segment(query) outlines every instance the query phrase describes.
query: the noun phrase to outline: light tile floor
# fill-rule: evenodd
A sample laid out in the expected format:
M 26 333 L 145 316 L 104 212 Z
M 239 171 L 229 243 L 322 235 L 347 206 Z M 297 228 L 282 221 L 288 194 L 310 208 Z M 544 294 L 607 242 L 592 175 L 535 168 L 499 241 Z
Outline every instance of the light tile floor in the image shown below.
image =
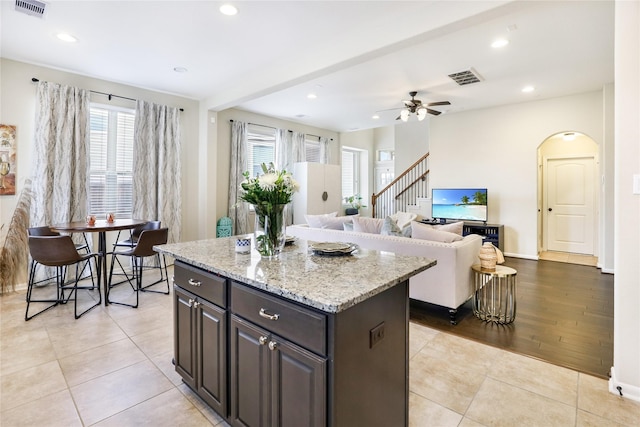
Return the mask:
M 74 320 L 71 306 L 58 306 L 28 322 L 24 322 L 25 292 L 0 296 L 1 335 L 0 340 L 0 425 L 4 427 L 23 426 L 134 426 L 142 425 L 167 426 L 227 426 L 224 422 L 181 382 L 172 365 L 172 296 L 142 293 L 140 309 L 112 305 L 98 307 L 78 320 Z M 640 403 L 610 394 L 604 380 L 447 334 L 412 323 L 410 327 L 410 426 L 545 426 L 637 426 L 640 419 Z

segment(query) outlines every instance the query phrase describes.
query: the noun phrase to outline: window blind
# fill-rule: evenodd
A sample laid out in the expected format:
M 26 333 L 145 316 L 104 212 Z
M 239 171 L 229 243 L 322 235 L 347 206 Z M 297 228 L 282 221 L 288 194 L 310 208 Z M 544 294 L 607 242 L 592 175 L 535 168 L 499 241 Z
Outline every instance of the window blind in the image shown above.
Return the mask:
M 131 111 L 122 111 L 107 107 L 93 105 L 90 110 L 90 191 L 89 195 L 90 213 L 102 218 L 108 212 L 114 212 L 117 218 L 131 218 L 133 206 L 133 147 L 135 114 Z

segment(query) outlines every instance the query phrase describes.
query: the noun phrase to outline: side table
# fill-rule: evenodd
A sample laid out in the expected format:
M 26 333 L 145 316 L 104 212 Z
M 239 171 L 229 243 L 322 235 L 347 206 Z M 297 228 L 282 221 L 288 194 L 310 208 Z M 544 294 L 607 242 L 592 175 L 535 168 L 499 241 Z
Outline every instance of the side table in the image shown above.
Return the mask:
M 474 274 L 475 289 L 472 302 L 474 315 L 482 320 L 505 324 L 513 322 L 516 314 L 516 279 L 517 271 L 512 268 L 498 265 L 495 270 L 490 270 L 482 269 L 480 264 L 476 264 L 472 266 Z

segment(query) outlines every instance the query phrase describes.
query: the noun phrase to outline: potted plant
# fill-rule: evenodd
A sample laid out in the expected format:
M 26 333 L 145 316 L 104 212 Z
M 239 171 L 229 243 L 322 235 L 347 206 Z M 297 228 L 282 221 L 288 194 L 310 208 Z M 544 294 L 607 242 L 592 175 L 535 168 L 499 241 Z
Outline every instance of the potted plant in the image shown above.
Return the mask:
M 353 195 L 344 198 L 345 202 L 351 207 L 345 208 L 345 215 L 354 215 L 358 214 L 360 208 L 367 207 L 362 204 L 362 197 L 358 194 Z

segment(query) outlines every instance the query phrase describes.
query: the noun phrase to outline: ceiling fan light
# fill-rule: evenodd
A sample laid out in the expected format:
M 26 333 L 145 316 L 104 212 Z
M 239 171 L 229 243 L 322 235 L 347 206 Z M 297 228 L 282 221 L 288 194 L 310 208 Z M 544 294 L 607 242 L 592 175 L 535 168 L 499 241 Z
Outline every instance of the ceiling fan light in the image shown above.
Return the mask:
M 417 110 L 418 120 L 421 121 L 425 119 L 427 112 L 426 108 L 422 107 Z
M 409 110 L 407 109 L 403 109 L 400 114 L 400 117 L 403 122 L 407 122 L 409 117 Z

